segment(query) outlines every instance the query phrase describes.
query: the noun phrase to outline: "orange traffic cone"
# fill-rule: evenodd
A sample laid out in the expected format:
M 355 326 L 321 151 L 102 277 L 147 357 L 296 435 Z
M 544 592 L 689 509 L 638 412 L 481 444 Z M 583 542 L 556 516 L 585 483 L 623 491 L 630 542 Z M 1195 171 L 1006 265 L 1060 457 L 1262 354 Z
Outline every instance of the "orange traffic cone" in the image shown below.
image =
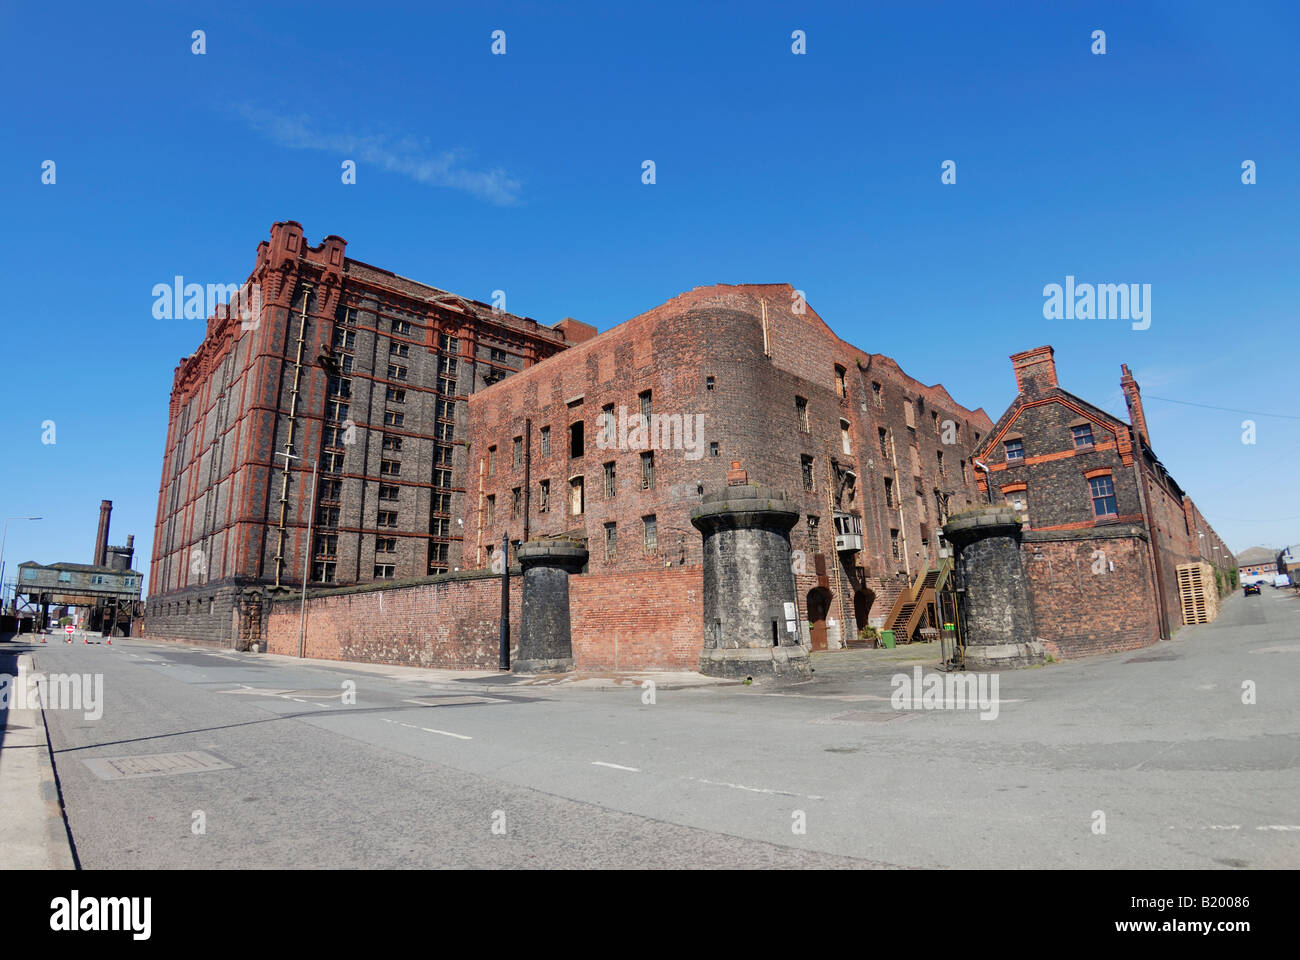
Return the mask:
M 111 635 L 106 641 L 107 645 L 111 645 Z

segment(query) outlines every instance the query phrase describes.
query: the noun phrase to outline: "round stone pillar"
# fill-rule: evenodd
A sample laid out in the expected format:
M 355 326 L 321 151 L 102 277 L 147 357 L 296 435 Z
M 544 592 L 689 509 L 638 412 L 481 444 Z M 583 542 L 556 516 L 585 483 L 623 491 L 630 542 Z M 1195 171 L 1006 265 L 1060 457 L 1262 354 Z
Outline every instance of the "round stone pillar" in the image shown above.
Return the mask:
M 1021 522 L 1010 506 L 988 506 L 954 515 L 943 528 L 944 535 L 956 550 L 955 570 L 957 587 L 965 609 L 964 661 L 967 669 L 983 670 L 1027 666 L 1046 662 L 1046 649 L 1036 637 L 1031 583 L 1021 555 Z
M 561 540 L 537 540 L 523 543 L 517 549 L 517 557 L 523 572 L 521 619 L 521 634 L 518 652 L 511 665 L 512 672 L 535 673 L 568 671 L 574 668 L 571 641 L 569 595 L 569 576 L 582 570 L 589 552 L 577 543 Z
M 767 676 L 785 679 L 806 679 L 809 675 L 808 653 L 798 640 L 796 605 L 789 533 L 800 516 L 781 492 L 744 483 L 705 496 L 691 516 L 691 522 L 703 534 L 703 581 L 704 643 L 698 670 L 707 675 L 742 678 Z M 793 632 L 787 628 L 791 620 L 797 626 Z

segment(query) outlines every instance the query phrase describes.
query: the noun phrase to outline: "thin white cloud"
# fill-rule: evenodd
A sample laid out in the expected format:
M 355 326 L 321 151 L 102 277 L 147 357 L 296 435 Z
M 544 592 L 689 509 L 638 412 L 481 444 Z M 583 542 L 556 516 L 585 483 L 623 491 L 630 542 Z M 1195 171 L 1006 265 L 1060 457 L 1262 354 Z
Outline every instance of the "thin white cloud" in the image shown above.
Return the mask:
M 465 166 L 469 158 L 465 150 L 453 149 L 432 152 L 426 144 L 409 137 L 394 138 L 378 134 L 358 135 L 325 132 L 316 126 L 310 117 L 303 115 L 291 116 L 245 105 L 238 110 L 254 130 L 283 147 L 335 153 L 342 159 L 353 159 L 361 166 L 370 166 L 401 175 L 423 184 L 460 190 L 502 207 L 518 201 L 521 184 L 500 167 L 476 171 Z

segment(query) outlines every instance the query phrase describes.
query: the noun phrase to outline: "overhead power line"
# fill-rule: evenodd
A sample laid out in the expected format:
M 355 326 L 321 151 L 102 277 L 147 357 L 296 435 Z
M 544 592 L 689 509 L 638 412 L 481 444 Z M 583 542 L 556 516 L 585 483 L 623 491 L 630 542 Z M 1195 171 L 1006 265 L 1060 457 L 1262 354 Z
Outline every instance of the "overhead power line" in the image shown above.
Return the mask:
M 1300 420 L 1300 415 L 1291 415 L 1225 407 L 1189 401 L 1171 399 L 1147 394 L 1142 398 L 1221 411 L 1292 420 Z

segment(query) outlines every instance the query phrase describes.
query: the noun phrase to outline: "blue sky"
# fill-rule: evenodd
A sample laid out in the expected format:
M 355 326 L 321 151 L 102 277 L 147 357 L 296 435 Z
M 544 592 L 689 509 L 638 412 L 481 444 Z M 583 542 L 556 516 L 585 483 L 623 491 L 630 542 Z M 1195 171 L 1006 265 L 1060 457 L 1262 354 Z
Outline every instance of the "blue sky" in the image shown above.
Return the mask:
M 312 244 L 336 232 L 353 257 L 484 301 L 503 288 L 509 309 L 551 324 L 570 314 L 603 330 L 698 284 L 790 281 L 845 340 L 895 357 L 908 372 L 997 417 L 1015 393 L 1008 354 L 1050 342 L 1064 387 L 1121 414 L 1119 363 L 1128 362 L 1143 388 L 1155 450 L 1233 548 L 1300 541 L 1300 409 L 1295 388 L 1300 292 L 1300 132 L 1295 57 L 1300 11 L 1293 3 L 737 4 L 158 4 L 7 4 L 0 12 L 6 47 L 0 78 L 11 97 L 0 115 L 6 346 L 3 399 L 9 467 L 0 476 L 0 516 L 44 515 L 42 523 L 10 523 L 5 578 L 22 559 L 90 561 L 100 498 L 114 500 L 113 543 L 136 534 L 137 568 L 148 570 L 172 370 L 203 339 L 202 321 L 154 321 L 151 288 L 179 274 L 198 283 L 242 281 L 272 221 L 298 219 Z M 1044 320 L 1042 287 L 1065 280 L 1151 284 L 1151 328 L 1135 332 L 1126 320 Z M 1154 397 L 1291 416 L 1256 416 L 1257 443 L 1242 444 L 1242 414 L 1166 402 Z M 357 160 L 357 184 L 341 183 L 342 160 Z M 957 183 L 940 183 L 942 161 L 956 161 Z M 1256 162 L 1258 183 L 1241 184 L 1242 161 Z M 495 29 L 506 31 L 506 55 L 489 52 Z M 793 30 L 806 31 L 807 54 L 791 53 Z M 1095 29 L 1106 31 L 1106 55 L 1090 53 Z M 206 31 L 206 54 L 191 53 L 193 30 Z M 642 161 L 656 162 L 656 184 L 641 183 Z M 44 160 L 56 161 L 56 183 L 40 183 Z M 55 444 L 41 443 L 44 420 L 56 422 Z

